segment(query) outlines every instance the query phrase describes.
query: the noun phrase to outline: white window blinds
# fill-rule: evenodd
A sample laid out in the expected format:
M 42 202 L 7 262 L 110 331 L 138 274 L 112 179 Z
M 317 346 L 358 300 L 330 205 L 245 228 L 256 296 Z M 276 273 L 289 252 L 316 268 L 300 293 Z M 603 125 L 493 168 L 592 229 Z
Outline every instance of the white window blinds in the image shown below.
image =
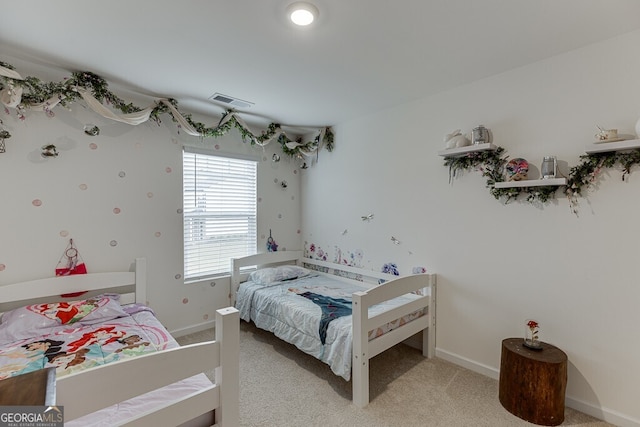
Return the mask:
M 191 152 L 186 149 L 183 153 L 183 207 L 184 229 L 184 273 L 185 281 L 192 281 L 229 273 L 231 258 L 255 254 L 257 242 L 256 207 L 257 181 L 257 161 L 248 160 Z

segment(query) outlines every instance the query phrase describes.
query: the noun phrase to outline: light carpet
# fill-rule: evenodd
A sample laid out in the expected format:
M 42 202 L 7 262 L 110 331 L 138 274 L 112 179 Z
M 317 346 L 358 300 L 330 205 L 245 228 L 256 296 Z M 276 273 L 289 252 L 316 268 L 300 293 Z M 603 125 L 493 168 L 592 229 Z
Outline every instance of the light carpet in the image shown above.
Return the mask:
M 457 427 L 478 426 L 497 427 L 534 425 L 518 418 L 504 409 L 498 399 L 498 381 L 437 358 L 425 359 L 419 350 L 400 344 L 370 360 L 370 405 L 361 409 L 351 403 L 351 383 L 333 374 L 328 366 L 251 324 L 241 321 L 240 330 L 240 420 L 243 427 L 311 427 L 315 426 L 412 427 L 436 426 Z M 564 426 L 603 427 L 612 425 L 566 407 Z M 181 345 L 213 339 L 215 330 L 211 329 L 178 338 Z

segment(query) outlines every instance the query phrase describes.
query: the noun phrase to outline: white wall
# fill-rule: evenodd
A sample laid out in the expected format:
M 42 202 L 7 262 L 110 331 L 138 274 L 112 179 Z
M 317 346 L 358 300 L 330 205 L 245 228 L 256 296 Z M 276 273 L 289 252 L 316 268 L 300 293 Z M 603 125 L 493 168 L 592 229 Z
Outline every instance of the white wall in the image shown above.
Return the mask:
M 146 257 L 148 261 L 148 302 L 170 331 L 181 333 L 211 325 L 216 309 L 229 305 L 229 278 L 188 285 L 183 283 L 182 202 L 182 145 L 204 145 L 212 148 L 212 152 L 234 152 L 258 158 L 258 251 L 265 251 L 270 228 L 281 249 L 300 249 L 300 204 L 299 191 L 300 173 L 297 162 L 288 158 L 274 143 L 264 149 L 243 143 L 236 130 L 221 138 L 201 140 L 181 133 L 168 115 L 162 116 L 161 126 L 154 123 L 131 126 L 103 119 L 78 101 L 71 105 L 71 111 L 59 106 L 54 109 L 55 116 L 50 118 L 39 112 L 30 112 L 24 121 L 19 120 L 13 110 L 6 114 L 0 110 L 0 117 L 13 137 L 6 140 L 6 152 L 0 154 L 0 285 L 51 276 L 70 238 L 74 241 L 90 272 L 127 269 L 136 257 Z M 60 154 L 57 158 L 44 159 L 40 155 L 40 147 L 46 144 L 56 145 Z M 96 123 L 101 131 L 99 136 L 91 137 L 82 133 L 85 123 Z M 49 81 L 36 72 L 13 63 L 19 73 Z M 146 106 L 149 101 L 130 99 L 112 89 L 118 96 L 139 106 Z M 219 117 L 193 117 L 210 126 L 218 122 Z M 270 158 L 275 151 L 283 157 L 279 163 L 273 163 Z M 289 185 L 285 191 L 278 184 L 285 179 Z M 33 200 L 41 200 L 41 206 L 34 206 Z M 12 64 L 11 57 L 1 59 Z
M 638 326 L 640 322 L 640 289 L 637 272 L 640 225 L 640 171 L 634 170 L 628 182 L 622 182 L 619 170 L 607 170 L 587 199 L 581 199 L 578 216 L 571 214 L 568 202 L 559 191 L 557 199 L 541 207 L 518 201 L 505 205 L 491 197 L 479 172 L 465 174 L 450 185 L 447 170 L 437 152 L 444 148 L 443 135 L 461 127 L 466 132 L 482 123 L 493 131 L 495 144 L 504 147 L 511 158 L 524 157 L 538 168 L 544 155 L 555 155 L 568 166 L 577 165 L 586 145 L 594 140 L 597 125 L 619 129 L 622 134 L 631 134 L 640 115 L 640 32 L 635 32 L 437 95 L 335 126 L 337 146 L 302 179 L 303 235 L 307 251 L 312 244 L 328 251 L 331 260 L 337 248 L 344 252 L 362 251 L 364 266 L 379 270 L 384 263 L 395 262 L 404 275 L 418 265 L 438 274 L 437 354 L 497 378 L 502 338 L 523 336 L 525 318 L 539 320 L 542 339 L 563 349 L 569 357 L 568 404 L 619 425 L 640 425 L 640 408 L 637 403 L 640 380 Z M 370 222 L 362 221 L 361 216 L 375 214 Z M 391 242 L 393 235 L 401 244 Z

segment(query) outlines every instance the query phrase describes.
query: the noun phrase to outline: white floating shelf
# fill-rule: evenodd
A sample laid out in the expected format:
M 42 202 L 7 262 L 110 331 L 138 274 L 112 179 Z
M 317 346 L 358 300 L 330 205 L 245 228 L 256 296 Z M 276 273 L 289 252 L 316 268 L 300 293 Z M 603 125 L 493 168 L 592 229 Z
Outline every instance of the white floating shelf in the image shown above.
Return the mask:
M 527 180 L 518 181 L 500 182 L 495 183 L 495 188 L 503 188 L 526 187 L 554 186 L 561 186 L 566 185 L 568 179 L 564 178 L 551 178 L 549 179 Z
M 476 144 L 459 148 L 455 148 L 438 151 L 438 155 L 446 157 L 460 157 L 470 153 L 477 152 L 487 151 L 492 150 L 496 150 L 497 146 L 488 142 L 483 144 Z
M 626 140 L 614 142 L 593 143 L 587 146 L 585 150 L 587 154 L 598 153 L 627 150 L 640 149 L 640 139 L 634 139 L 632 140 Z

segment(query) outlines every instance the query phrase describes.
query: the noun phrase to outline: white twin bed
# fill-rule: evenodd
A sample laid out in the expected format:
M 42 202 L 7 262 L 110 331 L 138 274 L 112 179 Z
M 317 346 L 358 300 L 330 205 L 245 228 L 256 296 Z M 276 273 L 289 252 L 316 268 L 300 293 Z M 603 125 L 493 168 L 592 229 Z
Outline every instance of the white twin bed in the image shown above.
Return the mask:
M 239 328 L 238 311 L 232 307 L 216 311 L 216 340 L 180 347 L 145 304 L 146 300 L 146 259 L 140 258 L 135 261 L 135 271 L 100 273 L 56 277 L 0 286 L 0 309 L 3 313 L 0 325 L 0 379 L 52 366 L 56 367 L 56 405 L 64 407 L 65 426 L 106 426 L 125 425 L 148 426 L 169 425 L 233 427 L 239 425 Z M 204 373 L 215 369 L 215 383 L 211 382 Z
M 352 381 L 354 403 L 362 408 L 369 403 L 369 360 L 383 351 L 421 332 L 423 356 L 432 357 L 435 349 L 435 324 L 436 274 L 418 274 L 401 277 L 302 257 L 302 251 L 284 251 L 259 254 L 232 260 L 231 299 L 240 312 L 240 318 L 270 332 L 329 365 L 335 374 Z

